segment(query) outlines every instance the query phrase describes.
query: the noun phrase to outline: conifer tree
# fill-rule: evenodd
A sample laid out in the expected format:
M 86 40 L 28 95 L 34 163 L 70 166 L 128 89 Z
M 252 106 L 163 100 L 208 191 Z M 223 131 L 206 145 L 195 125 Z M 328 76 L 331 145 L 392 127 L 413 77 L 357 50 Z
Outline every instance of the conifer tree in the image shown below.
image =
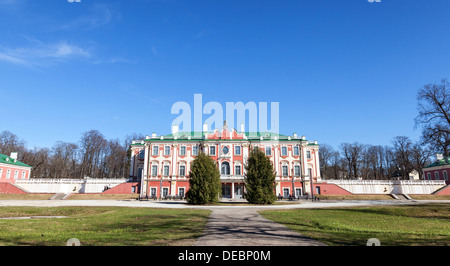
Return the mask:
M 189 204 L 193 204 L 197 205 L 214 203 L 218 202 L 221 190 L 220 173 L 215 161 L 201 151 L 200 150 L 198 155 L 192 163 L 190 172 L 189 177 L 190 188 L 186 195 L 187 201 Z
M 251 150 L 245 167 L 246 171 L 245 179 L 246 191 L 245 196 L 248 202 L 255 204 L 272 204 L 276 200 L 275 189 L 275 172 L 272 164 L 269 158 L 265 154 L 264 152 L 257 148 L 253 148 L 255 149 Z

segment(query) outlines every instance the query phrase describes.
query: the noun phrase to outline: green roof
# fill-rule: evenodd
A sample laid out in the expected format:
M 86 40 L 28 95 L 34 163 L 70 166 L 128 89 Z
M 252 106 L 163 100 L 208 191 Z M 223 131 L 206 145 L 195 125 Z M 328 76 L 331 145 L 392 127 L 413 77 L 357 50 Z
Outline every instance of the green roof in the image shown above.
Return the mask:
M 8 164 L 17 166 L 28 167 L 32 167 L 28 165 L 21 162 L 17 160 L 15 161 L 9 156 L 2 154 L 0 154 L 0 163 Z
M 181 132 L 174 134 L 169 134 L 160 136 L 152 137 L 142 140 L 146 142 L 155 141 L 201 141 L 201 140 L 208 141 L 217 141 L 217 139 L 203 139 L 204 132 L 197 132 L 191 131 L 193 132 Z M 247 141 L 260 141 L 262 136 L 264 140 L 275 140 L 274 137 L 277 137 L 277 141 L 308 141 L 306 140 L 302 140 L 301 137 L 294 138 L 293 136 L 289 136 L 271 132 L 245 132 L 247 139 L 231 139 L 223 138 L 219 140 L 224 141 L 240 141 L 238 140 Z M 141 140 L 136 140 L 133 145 L 142 145 Z M 309 143 L 309 145 L 317 145 L 319 144 Z M 213 132 L 207 132 L 207 134 L 213 134 Z M 160 138 L 163 137 L 163 139 Z
M 446 157 L 448 158 L 438 160 L 435 162 L 423 168 L 429 168 L 433 167 L 446 165 L 450 165 L 450 157 Z

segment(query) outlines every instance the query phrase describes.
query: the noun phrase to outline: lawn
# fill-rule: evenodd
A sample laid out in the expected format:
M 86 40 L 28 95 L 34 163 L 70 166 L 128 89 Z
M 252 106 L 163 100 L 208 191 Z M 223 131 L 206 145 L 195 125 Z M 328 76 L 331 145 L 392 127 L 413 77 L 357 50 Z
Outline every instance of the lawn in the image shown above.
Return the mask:
M 373 238 L 379 239 L 382 246 L 450 246 L 450 204 L 428 204 L 426 205 L 391 206 L 321 209 L 299 209 L 266 211 L 260 212 L 264 217 L 284 225 L 291 229 L 300 233 L 305 236 L 319 240 L 329 245 L 346 245 L 357 246 L 366 245 L 368 239 Z
M 201 234 L 206 224 L 210 211 L 206 210 L 180 209 L 129 208 L 125 207 L 54 207 L 50 208 L 26 207 L 0 207 L 0 218 L 10 217 L 37 216 L 68 216 L 64 218 L 28 219 L 17 220 L 0 219 L 0 245 L 7 246 L 27 245 L 38 246 L 64 246 L 70 238 L 78 238 L 83 246 L 103 246 L 176 245 L 180 246 L 191 245 Z

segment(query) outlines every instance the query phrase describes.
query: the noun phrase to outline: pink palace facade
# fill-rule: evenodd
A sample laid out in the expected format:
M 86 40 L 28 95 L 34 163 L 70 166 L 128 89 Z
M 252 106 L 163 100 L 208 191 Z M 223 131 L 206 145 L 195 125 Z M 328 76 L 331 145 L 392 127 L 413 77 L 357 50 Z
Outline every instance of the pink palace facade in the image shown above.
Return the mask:
M 245 164 L 251 148 L 258 147 L 269 157 L 273 164 L 276 172 L 276 195 L 284 197 L 310 195 L 312 185 L 310 181 L 312 176 L 313 183 L 320 181 L 319 153 L 318 152 L 319 146 L 316 141 L 310 142 L 303 137 L 298 137 L 295 133 L 291 136 L 269 133 L 250 133 L 228 128 L 225 121 L 223 128 L 208 132 L 206 123 L 202 132 L 178 132 L 178 128 L 174 126 L 171 135 L 158 136 L 154 133 L 142 140 L 136 140 L 132 142 L 130 177 L 141 181 L 140 197 L 158 198 L 170 196 L 184 197 L 189 188 L 189 177 L 190 165 L 199 153 L 199 148 L 203 145 L 204 152 L 216 161 L 221 173 L 222 197 L 234 199 L 238 199 L 243 197 L 245 190 L 244 180 L 245 176 Z

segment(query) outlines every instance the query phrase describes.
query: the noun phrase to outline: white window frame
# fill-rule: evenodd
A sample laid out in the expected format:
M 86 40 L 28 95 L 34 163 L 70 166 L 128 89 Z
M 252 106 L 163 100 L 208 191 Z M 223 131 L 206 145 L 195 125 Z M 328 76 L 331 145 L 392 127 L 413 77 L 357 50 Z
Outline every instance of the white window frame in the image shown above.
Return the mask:
M 306 151 L 306 155 L 307 159 L 311 159 L 311 151 Z
M 21 179 L 25 179 L 26 177 L 26 171 L 22 171 L 22 174 Z
M 151 169 L 151 176 L 157 176 L 158 174 L 158 165 L 156 164 L 152 164 Z
M 281 149 L 281 156 L 287 156 L 288 154 L 288 148 L 286 146 L 282 146 Z
M 211 145 L 210 147 L 209 145 L 209 155 L 211 155 L 215 156 L 216 154 L 216 146 L 215 145 Z M 215 152 L 212 152 L 212 148 L 213 150 Z
M 197 156 L 198 155 L 199 145 L 195 144 L 197 145 L 193 145 L 192 148 L 192 154 L 193 156 Z
M 298 146 L 293 146 L 293 156 L 299 156 L 300 152 L 300 150 Z
M 0 168 L 0 180 L 2 178 L 3 168 Z
M 265 146 L 265 155 L 267 156 L 271 156 L 271 150 L 272 150 L 270 145 L 266 145 L 268 146 Z
M 184 177 L 186 176 L 186 165 L 182 164 L 184 165 L 180 165 L 179 168 L 179 176 Z M 180 173 L 182 172 L 181 170 L 183 166 L 183 172 L 185 173 Z
M 14 175 L 14 180 L 17 180 L 18 178 L 19 170 L 15 170 Z
M 301 166 L 299 165 L 294 165 L 294 176 L 300 176 L 301 174 Z M 298 171 L 295 170 L 298 169 Z
M 12 170 L 8 169 L 7 168 L 6 179 L 10 179 L 11 171 Z
M 240 165 L 235 165 L 235 175 L 241 176 L 242 174 L 242 166 Z M 238 174 L 237 167 L 239 167 L 239 172 Z
M 162 189 L 161 194 L 162 192 L 161 196 L 164 197 L 168 195 L 169 195 L 169 187 L 162 187 Z M 166 191 L 168 193 L 163 193 Z
M 241 146 L 239 145 L 237 145 L 233 148 L 235 148 L 234 151 L 234 155 L 241 155 Z M 240 152 L 237 152 L 238 151 Z
M 282 165 L 282 176 L 284 177 L 288 177 L 289 175 L 289 170 L 288 165 Z
M 166 164 L 164 165 L 163 166 L 163 176 L 167 177 L 168 176 L 170 175 L 170 165 Z M 167 168 L 167 172 L 166 170 Z
M 446 170 L 443 171 L 444 180 L 448 180 L 448 174 Z
M 159 146 L 157 145 L 153 145 L 152 148 L 152 155 L 154 156 L 158 156 L 159 154 Z
M 170 156 L 170 145 L 165 145 L 164 148 L 164 156 Z
M 181 145 L 183 146 L 180 146 L 180 156 L 185 156 L 186 155 L 186 151 L 187 149 L 185 145 Z

